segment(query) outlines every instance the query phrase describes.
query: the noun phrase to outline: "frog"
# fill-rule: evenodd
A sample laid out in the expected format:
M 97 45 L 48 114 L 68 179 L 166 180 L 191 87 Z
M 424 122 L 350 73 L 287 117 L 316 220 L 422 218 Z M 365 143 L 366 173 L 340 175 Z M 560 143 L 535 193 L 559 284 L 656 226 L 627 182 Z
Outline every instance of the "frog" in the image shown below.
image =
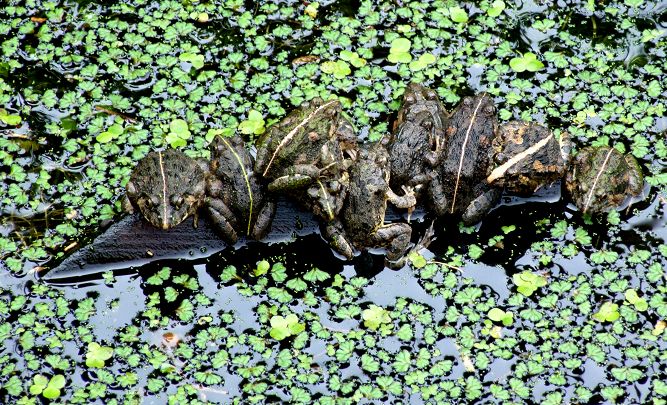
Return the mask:
M 546 127 L 538 123 L 522 121 L 510 121 L 499 126 L 498 132 L 492 142 L 492 163 L 493 169 L 486 178 L 487 183 L 513 193 L 521 195 L 529 195 L 546 185 L 552 184 L 563 177 L 570 160 L 571 141 L 567 132 L 561 132 L 558 137 Z
M 590 146 L 579 150 L 566 174 L 566 188 L 576 206 L 582 213 L 594 215 L 620 207 L 628 197 L 638 196 L 642 193 L 644 181 L 641 167 L 635 158 L 630 154 L 623 154 L 613 147 L 607 146 Z
M 348 259 L 352 259 L 355 249 L 374 248 L 387 248 L 386 258 L 390 261 L 395 261 L 403 257 L 409 246 L 412 232 L 409 223 L 396 223 L 384 224 L 388 201 L 400 209 L 414 207 L 416 203 L 414 191 L 406 187 L 403 194 L 399 196 L 390 187 L 390 179 L 389 156 L 384 143 L 378 142 L 360 150 L 358 158 L 350 169 L 350 182 L 348 194 L 339 218 L 326 224 L 322 232 L 333 248 Z
M 238 135 L 230 137 L 217 136 L 210 145 L 211 157 L 209 164 L 209 175 L 207 183 L 207 201 L 204 209 L 217 229 L 228 242 L 235 243 L 242 236 L 257 240 L 261 239 L 269 232 L 275 212 L 276 205 L 272 197 L 266 193 L 265 187 L 253 170 L 254 160 L 245 144 L 244 140 Z
M 448 122 L 449 116 L 439 99 L 436 92 L 417 83 L 412 83 L 407 86 L 404 94 L 402 106 L 398 113 L 393 132 L 389 145 L 392 187 L 397 189 L 404 185 L 415 187 L 418 192 L 427 184 L 441 156 L 445 130 Z
M 195 216 L 195 227 L 198 210 L 206 203 L 206 195 L 207 173 L 200 163 L 179 150 L 169 149 L 162 151 L 153 151 L 139 161 L 132 173 L 126 187 L 126 196 L 125 209 L 131 213 L 137 211 L 152 225 L 164 230 L 170 229 L 178 225 L 190 216 Z
M 444 131 L 448 123 L 449 115 L 435 91 L 418 83 L 412 82 L 406 88 L 403 97 L 402 104 L 394 124 L 393 130 L 396 131 L 404 122 L 409 121 L 421 112 L 425 111 L 431 114 L 434 128 Z
M 356 157 L 357 139 L 353 128 L 349 121 L 343 116 L 341 103 L 335 99 L 326 101 L 317 98 L 303 104 L 284 119 L 268 128 L 266 132 L 258 141 L 258 150 L 254 170 L 267 181 L 269 191 L 293 196 L 317 216 L 327 221 L 333 220 L 343 206 L 348 184 L 348 169 Z
M 437 169 L 432 177 L 427 190 L 427 204 L 437 216 L 460 215 L 464 224 L 473 224 L 479 222 L 483 216 L 495 206 L 502 193 L 500 188 L 489 185 L 486 180 L 491 162 L 491 147 L 497 128 L 496 110 L 492 99 L 486 92 L 477 95 L 465 97 L 461 103 L 455 108 L 450 117 L 445 133 L 446 144 L 442 150 L 442 155 Z

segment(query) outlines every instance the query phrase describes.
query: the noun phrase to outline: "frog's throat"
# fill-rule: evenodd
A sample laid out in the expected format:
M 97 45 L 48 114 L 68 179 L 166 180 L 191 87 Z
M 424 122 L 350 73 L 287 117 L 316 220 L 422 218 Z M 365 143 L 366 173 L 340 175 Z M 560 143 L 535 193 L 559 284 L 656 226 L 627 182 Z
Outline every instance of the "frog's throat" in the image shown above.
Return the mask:
M 245 169 L 245 167 L 241 158 L 236 151 L 229 143 L 225 138 L 219 137 L 225 145 L 233 155 L 237 161 L 242 173 L 243 177 L 245 181 L 248 193 L 249 199 L 249 208 L 248 221 L 247 226 L 246 235 L 250 235 L 251 231 L 251 227 L 253 210 L 253 195 L 248 175 Z
M 276 156 L 278 155 L 279 151 L 289 143 L 304 125 L 305 125 L 315 116 L 322 110 L 335 103 L 339 101 L 335 99 L 323 104 L 310 113 L 283 138 L 272 155 L 263 173 L 263 175 L 265 178 Z
M 160 151 L 158 154 L 158 161 L 160 170 L 160 174 L 162 182 L 162 199 L 161 204 L 163 208 L 162 223 L 162 229 L 169 229 L 169 220 L 168 222 L 169 214 L 169 209 L 167 198 L 167 182 L 164 168 L 162 152 Z
M 595 178 L 587 196 L 585 204 L 583 209 L 583 213 L 586 213 L 589 207 L 592 200 L 593 195 L 598 182 L 607 165 L 611 155 L 615 149 L 611 146 Z
M 481 106 L 484 99 L 484 94 L 479 99 L 478 103 L 474 111 L 468 127 L 466 133 L 462 147 L 460 153 L 460 157 L 456 180 L 450 213 L 454 213 L 456 201 L 463 164 L 465 153 L 464 154 L 472 129 L 473 125 L 477 117 L 478 111 Z
M 523 151 L 515 155 L 510 159 L 506 162 L 492 171 L 490 175 L 486 178 L 487 183 L 492 183 L 497 179 L 501 177 L 513 166 L 521 162 L 522 160 L 531 156 L 547 145 L 547 144 L 553 137 L 553 133 L 550 133 L 549 135 L 530 147 Z

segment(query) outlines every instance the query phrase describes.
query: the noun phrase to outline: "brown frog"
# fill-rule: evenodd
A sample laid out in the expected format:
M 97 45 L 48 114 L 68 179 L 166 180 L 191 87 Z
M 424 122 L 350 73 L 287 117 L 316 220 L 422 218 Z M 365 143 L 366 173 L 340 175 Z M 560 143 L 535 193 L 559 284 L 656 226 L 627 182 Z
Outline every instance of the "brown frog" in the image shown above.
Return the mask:
M 356 137 L 350 123 L 343 117 L 341 103 L 336 100 L 324 101 L 320 99 L 314 99 L 298 108 L 281 121 L 271 126 L 258 143 L 259 147 L 254 170 L 269 182 L 269 191 L 290 194 L 318 216 L 328 221 L 332 220 L 339 212 L 345 198 L 349 176 L 347 171 L 356 156 Z
M 522 194 L 531 194 L 542 186 L 552 183 L 562 178 L 569 162 L 569 156 L 571 144 L 568 134 L 564 132 L 558 137 L 546 127 L 537 123 L 520 121 L 513 121 L 500 125 L 498 132 L 492 143 L 492 148 L 494 168 L 485 180 L 494 186 L 503 188 L 511 192 Z
M 206 206 L 206 210 L 215 225 L 227 241 L 235 243 L 240 235 L 247 236 L 253 239 L 258 240 L 264 237 L 270 228 L 275 211 L 275 203 L 267 194 L 253 170 L 254 162 L 241 137 L 237 135 L 229 138 L 218 136 L 211 144 L 211 150 L 210 173 L 207 190 L 209 196 Z
M 497 126 L 496 111 L 492 98 L 486 92 L 473 97 L 466 97 L 452 113 L 445 134 L 446 144 L 443 150 L 440 164 L 428 188 L 428 204 L 438 216 L 449 215 L 461 215 L 464 223 L 477 223 L 499 200 L 501 193 L 500 189 L 488 185 L 486 179 L 490 164 L 490 153 Z
M 416 204 L 416 199 L 411 190 L 406 190 L 405 196 L 398 196 L 389 188 L 390 172 L 388 165 L 388 154 L 383 144 L 377 143 L 369 147 L 362 149 L 359 154 L 359 158 L 351 168 L 349 192 L 341 213 L 339 220 L 326 224 L 323 230 L 325 235 L 335 249 L 350 260 L 354 254 L 354 248 L 361 249 L 367 247 L 383 247 L 387 249 L 387 260 L 394 261 L 400 259 L 405 253 L 410 242 L 411 232 L 410 225 L 403 223 L 384 224 L 385 214 L 388 201 L 400 208 L 410 208 Z
M 149 223 L 162 229 L 169 229 L 179 224 L 190 215 L 196 215 L 197 211 L 205 203 L 206 183 L 206 172 L 197 161 L 187 156 L 183 152 L 171 149 L 163 151 L 151 152 L 137 164 L 126 187 L 128 202 L 126 209 L 131 212 L 137 209 Z
M 397 189 L 405 185 L 415 187 L 419 189 L 428 182 L 433 175 L 434 168 L 438 165 L 443 146 L 445 129 L 448 121 L 448 115 L 434 91 L 412 82 L 407 88 L 404 97 L 402 107 L 399 111 L 394 130 L 389 146 L 391 174 L 391 186 Z
M 416 83 L 410 83 L 407 87 L 404 93 L 402 105 L 398 113 L 396 121 L 394 123 L 394 132 L 405 122 L 409 121 L 414 117 L 421 112 L 427 112 L 431 115 L 434 128 L 443 131 L 443 133 L 439 133 L 440 137 L 444 136 L 444 131 L 447 126 L 449 115 L 439 99 L 437 93 L 433 90 Z
M 643 176 L 641 167 L 635 158 L 629 154 L 624 155 L 613 147 L 604 146 L 600 147 L 586 147 L 579 151 L 567 173 L 566 180 L 566 187 L 576 206 L 584 213 L 595 214 L 619 207 L 630 196 L 637 196 L 641 194 L 643 187 Z

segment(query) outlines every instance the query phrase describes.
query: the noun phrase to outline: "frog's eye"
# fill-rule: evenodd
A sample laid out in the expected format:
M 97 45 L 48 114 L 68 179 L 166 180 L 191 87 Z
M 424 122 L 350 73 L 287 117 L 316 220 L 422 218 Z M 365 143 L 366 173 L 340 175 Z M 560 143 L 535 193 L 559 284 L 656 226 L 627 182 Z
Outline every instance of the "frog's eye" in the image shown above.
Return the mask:
M 428 131 L 431 131 L 433 127 L 433 121 L 430 119 L 424 119 L 426 120 L 422 121 L 421 126 Z
M 415 98 L 414 94 L 410 93 L 405 96 L 405 104 L 412 104 L 416 102 L 416 98 Z
M 434 90 L 430 90 L 426 92 L 426 98 L 429 100 L 437 100 L 437 94 Z
M 495 111 L 494 107 L 492 105 L 488 105 L 484 107 L 484 110 L 485 114 L 489 115 L 493 115 Z
M 170 199 L 170 202 L 172 206 L 178 209 L 181 207 L 184 201 L 184 199 L 182 195 L 172 195 Z
M 468 97 L 465 97 L 463 101 L 463 105 L 468 108 L 472 106 L 472 98 Z

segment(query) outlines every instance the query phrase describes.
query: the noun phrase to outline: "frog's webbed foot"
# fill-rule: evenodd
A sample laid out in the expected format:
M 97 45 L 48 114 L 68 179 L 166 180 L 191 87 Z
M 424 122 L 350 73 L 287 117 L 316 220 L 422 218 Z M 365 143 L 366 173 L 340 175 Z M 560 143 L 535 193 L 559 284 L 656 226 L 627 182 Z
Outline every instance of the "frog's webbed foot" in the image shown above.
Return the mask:
M 274 179 L 268 186 L 269 191 L 274 192 L 280 192 L 289 191 L 306 187 L 313 183 L 320 175 L 320 168 L 311 164 L 299 164 L 301 165 L 296 165 L 290 169 L 286 175 Z
M 261 240 L 268 233 L 271 228 L 272 221 L 275 213 L 276 205 L 274 201 L 266 201 L 264 205 L 259 212 L 256 219 L 252 230 L 249 236 L 253 239 L 257 240 Z
M 336 216 L 342 207 L 344 200 L 344 189 L 340 187 L 332 189 L 329 183 L 318 181 L 307 190 L 308 195 L 314 202 L 313 212 L 320 217 L 327 221 L 332 221 Z
M 235 243 L 238 239 L 236 228 L 238 224 L 236 223 L 235 216 L 222 200 L 213 198 L 206 203 L 206 210 L 215 227 L 222 235 L 224 239 L 231 243 Z
M 408 224 L 402 223 L 391 223 L 383 226 L 379 228 L 372 234 L 369 237 L 371 244 L 380 247 L 385 247 L 387 251 L 386 257 L 389 262 L 396 261 L 403 257 L 410 243 L 412 229 Z
M 463 214 L 462 219 L 465 224 L 474 224 L 479 222 L 498 202 L 502 194 L 502 190 L 498 188 L 492 187 L 484 192 L 470 203 Z
M 321 231 L 323 235 L 333 249 L 344 256 L 349 260 L 353 259 L 355 249 L 345 236 L 345 232 L 340 221 L 335 220 L 330 222 L 321 224 Z

